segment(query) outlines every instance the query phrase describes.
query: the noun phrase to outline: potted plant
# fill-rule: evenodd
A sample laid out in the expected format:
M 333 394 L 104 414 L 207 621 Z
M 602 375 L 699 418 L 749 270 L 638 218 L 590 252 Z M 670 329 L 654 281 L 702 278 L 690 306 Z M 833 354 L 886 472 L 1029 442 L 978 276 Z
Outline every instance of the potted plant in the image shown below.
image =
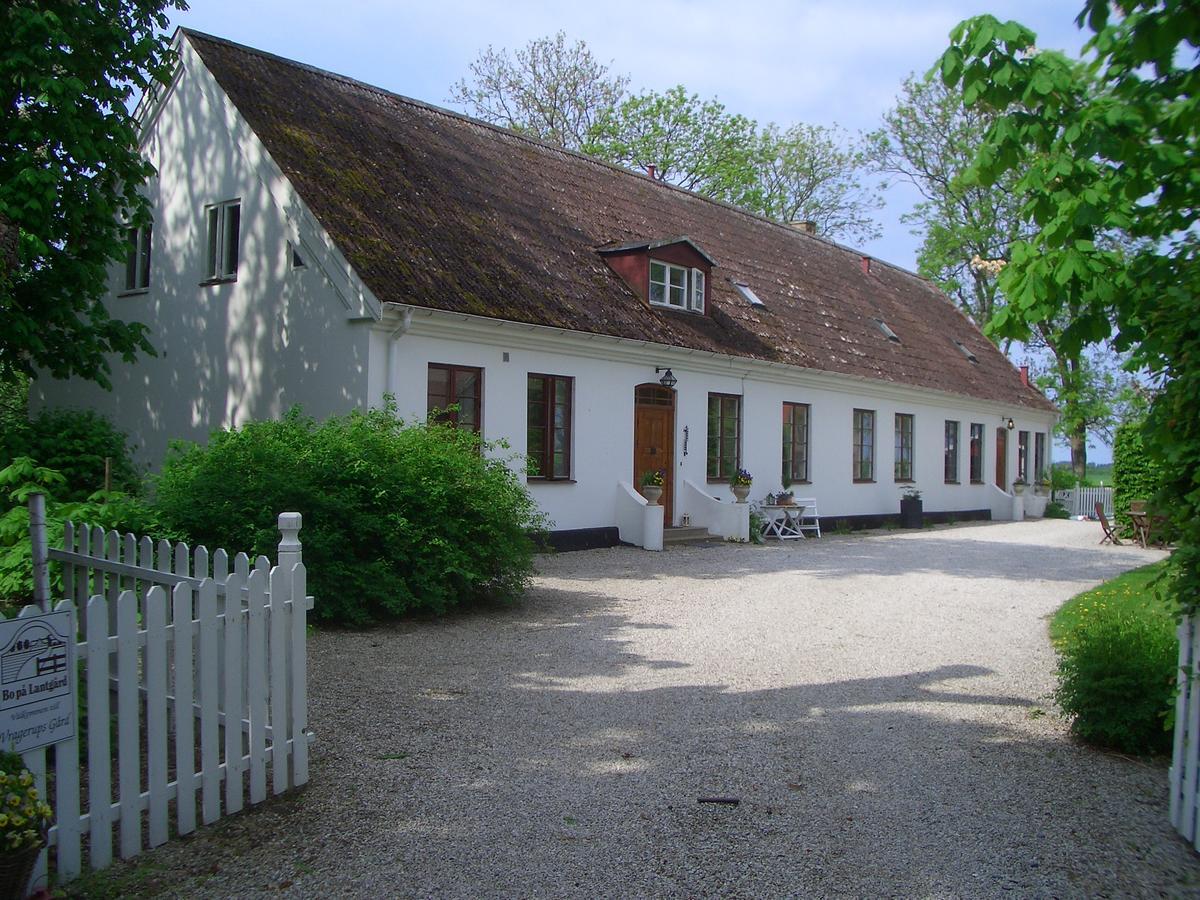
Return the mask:
M 901 527 L 908 528 L 923 528 L 923 507 L 921 491 L 913 485 L 906 485 L 902 490 L 900 520 Z
M 786 476 L 782 481 L 783 489 L 775 495 L 775 504 L 786 506 L 794 505 L 794 494 L 791 488 L 791 481 Z
M 20 756 L 10 752 L 0 752 L 0 897 L 25 898 L 27 885 L 39 854 L 45 845 L 48 826 L 53 811 L 39 795 L 33 776 L 25 766 Z
M 752 475 L 744 469 L 739 468 L 731 475 L 729 484 L 732 492 L 735 497 L 737 503 L 745 503 L 748 496 L 753 480 Z
M 665 478 L 665 471 L 661 469 L 643 471 L 640 481 L 641 492 L 647 501 L 647 504 L 653 506 L 658 505 L 663 489 Z
M 1051 483 L 1049 478 L 1044 477 L 1035 484 L 1035 493 L 1048 496 L 1050 493 Z
M 1012 484 L 1013 493 L 1018 496 L 1022 495 L 1026 486 L 1026 482 L 1021 478 L 1017 478 Z

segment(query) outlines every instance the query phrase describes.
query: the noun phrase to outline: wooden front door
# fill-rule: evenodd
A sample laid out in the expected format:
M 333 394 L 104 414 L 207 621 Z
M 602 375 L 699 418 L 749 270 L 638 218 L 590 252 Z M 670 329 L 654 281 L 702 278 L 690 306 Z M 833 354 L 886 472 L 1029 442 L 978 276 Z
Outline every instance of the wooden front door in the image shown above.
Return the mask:
M 1007 477 L 1006 471 L 1007 451 L 1007 429 L 1003 426 L 999 426 L 996 432 L 996 452 L 995 483 L 1002 491 L 1007 491 L 1006 481 Z
M 634 452 L 633 457 L 633 485 L 639 486 L 643 472 L 661 469 L 665 473 L 663 494 L 660 501 L 664 508 L 664 521 L 669 527 L 673 522 L 673 483 L 674 461 L 673 433 L 674 423 L 674 391 L 657 384 L 644 384 L 635 388 Z

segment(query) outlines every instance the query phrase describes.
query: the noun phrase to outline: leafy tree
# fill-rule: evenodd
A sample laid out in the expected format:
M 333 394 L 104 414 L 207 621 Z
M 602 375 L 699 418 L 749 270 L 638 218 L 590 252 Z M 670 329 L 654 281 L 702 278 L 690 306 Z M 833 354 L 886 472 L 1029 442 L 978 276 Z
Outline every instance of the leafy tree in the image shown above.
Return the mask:
M 879 171 L 914 185 L 923 199 L 902 219 L 913 224 L 924 239 L 918 255 L 918 271 L 942 287 L 977 324 L 986 328 L 1007 303 L 998 274 L 1007 264 L 1011 246 L 1034 232 L 1017 187 L 1019 171 L 1003 172 L 987 184 L 963 176 L 971 170 L 977 150 L 1004 110 L 964 104 L 963 94 L 932 78 L 908 78 L 896 106 L 884 115 L 883 126 L 868 137 L 870 155 Z M 1088 434 L 1110 440 L 1116 419 L 1118 394 L 1128 381 L 1094 355 L 1090 357 L 1060 335 L 1075 313 L 1068 305 L 1060 315 L 1032 322 L 1023 347 L 1044 360 L 1038 384 L 1059 406 L 1063 413 L 1057 428 L 1071 448 L 1073 470 L 1081 482 L 1086 476 Z M 1007 354 L 1013 350 L 1011 336 L 989 332 Z
M 907 78 L 895 106 L 884 115 L 882 127 L 868 135 L 868 153 L 878 171 L 915 187 L 922 199 L 901 220 L 916 226 L 913 233 L 924 236 L 917 260 L 919 273 L 936 282 L 982 328 L 1005 302 L 993 269 L 981 262 L 1007 259 L 1008 247 L 1026 231 L 1018 197 L 1011 189 L 1017 174 L 1002 176 L 995 185 L 964 184 L 959 176 L 971 166 L 977 148 L 997 115 L 992 110 L 966 107 L 961 94 L 932 79 Z
M 1015 172 L 1025 215 L 1035 228 L 1026 239 L 1015 242 L 999 282 L 1008 302 L 992 321 L 995 332 L 1019 338 L 1028 334 L 1032 325 L 1072 312 L 1059 337 L 1068 350 L 1104 340 L 1115 320 L 1117 348 L 1131 351 L 1131 365 L 1148 370 L 1162 386 L 1153 398 L 1143 437 L 1146 450 L 1165 466 L 1164 489 L 1157 506 L 1173 517 L 1180 536 L 1176 558 L 1182 577 L 1173 582 L 1186 611 L 1200 607 L 1200 420 L 1194 402 L 1200 394 L 1200 237 L 1193 226 L 1200 197 L 1197 151 L 1200 133 L 1200 21 L 1192 4 L 1139 0 L 1087 0 L 1078 22 L 1092 31 L 1084 64 L 1036 47 L 1036 34 L 1019 24 L 981 15 L 957 25 L 938 67 L 947 86 L 960 86 L 967 105 L 1005 111 L 990 128 L 969 178 L 985 187 Z M 1103 238 L 1113 232 L 1127 237 L 1124 247 L 1114 247 Z
M 866 160 L 864 151 L 846 140 L 839 129 L 800 123 L 782 130 L 772 122 L 759 132 L 755 162 L 756 194 L 747 201 L 750 209 L 784 222 L 805 220 L 813 222 L 818 232 L 831 237 L 856 241 L 874 240 L 882 234 L 880 224 L 871 214 L 882 207 L 882 196 L 863 179 Z
M 504 49 L 497 51 L 490 46 L 470 65 L 471 78 L 458 81 L 451 88 L 451 100 L 464 106 L 470 114 L 485 121 L 513 129 L 573 150 L 580 149 L 601 112 L 616 105 L 624 95 L 628 80 L 626 76 L 609 74 L 608 67 L 598 62 L 583 40 L 568 46 L 564 32 L 560 31 L 553 36 L 535 39 L 513 54 Z
M 630 97 L 602 113 L 583 148 L 585 152 L 619 165 L 653 172 L 656 179 L 734 204 L 745 204 L 753 195 L 755 188 L 756 122 L 740 115 L 728 113 L 723 105 L 715 99 L 704 101 L 678 84 L 664 93 L 651 91 Z
M 41 367 L 56 377 L 79 376 L 108 386 L 106 353 L 116 353 L 131 361 L 138 351 L 151 352 L 143 326 L 112 319 L 101 303 L 110 263 L 125 258 L 122 221 L 142 221 L 147 217 L 146 203 L 137 190 L 154 171 L 139 155 L 137 125 L 127 106 L 136 94 L 170 77 L 169 40 L 158 31 L 168 24 L 165 8 L 186 9 L 183 0 L 11 0 L 0 9 L 0 204 L 4 233 L 18 232 L 16 267 L 0 281 L 0 380 L 8 381 Z

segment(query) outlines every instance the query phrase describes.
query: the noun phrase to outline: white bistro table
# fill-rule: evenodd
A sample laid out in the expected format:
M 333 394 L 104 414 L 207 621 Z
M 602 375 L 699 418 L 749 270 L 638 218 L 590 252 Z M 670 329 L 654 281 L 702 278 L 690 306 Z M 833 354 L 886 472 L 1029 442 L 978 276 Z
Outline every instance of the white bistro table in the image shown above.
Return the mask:
M 761 534 L 764 538 L 773 537 L 783 540 L 787 540 L 805 538 L 800 526 L 801 519 L 805 506 L 800 504 L 789 505 L 763 505 L 761 509 L 763 520 Z

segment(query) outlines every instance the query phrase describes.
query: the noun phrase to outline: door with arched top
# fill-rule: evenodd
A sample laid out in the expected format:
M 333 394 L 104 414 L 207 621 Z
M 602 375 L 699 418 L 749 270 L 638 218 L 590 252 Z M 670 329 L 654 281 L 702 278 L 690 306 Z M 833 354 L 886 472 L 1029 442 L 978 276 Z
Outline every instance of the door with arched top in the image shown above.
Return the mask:
M 666 526 L 673 523 L 673 496 L 675 391 L 656 383 L 637 385 L 635 392 L 634 450 L 633 459 L 633 485 L 639 485 L 644 471 L 661 470 L 665 473 L 661 502 L 664 508 L 664 519 Z

